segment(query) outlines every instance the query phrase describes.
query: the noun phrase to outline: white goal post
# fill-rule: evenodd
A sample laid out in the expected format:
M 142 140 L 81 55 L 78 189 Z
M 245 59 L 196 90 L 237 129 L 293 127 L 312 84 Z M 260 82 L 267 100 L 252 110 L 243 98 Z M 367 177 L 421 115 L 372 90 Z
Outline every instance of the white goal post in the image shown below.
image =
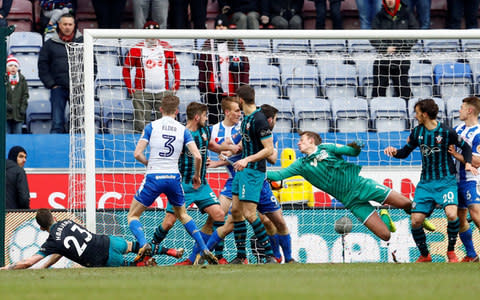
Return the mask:
M 71 169 L 69 189 L 69 203 L 78 203 L 70 209 L 81 211 L 87 228 L 93 232 L 98 232 L 97 203 L 97 174 L 104 171 L 97 166 L 96 136 L 98 132 L 95 100 L 97 96 L 95 77 L 96 67 L 95 46 L 107 40 L 111 41 L 154 39 L 166 40 L 189 39 L 200 41 L 211 39 L 230 40 L 234 39 L 251 40 L 271 40 L 274 46 L 274 40 L 308 40 L 312 46 L 314 40 L 342 40 L 346 41 L 361 40 L 420 40 L 424 41 L 435 40 L 477 41 L 478 49 L 470 50 L 468 55 L 455 53 L 441 49 L 430 53 L 428 57 L 420 57 L 420 59 L 464 58 L 478 56 L 476 63 L 480 64 L 480 30 L 139 30 L 85 29 L 83 49 L 78 46 L 73 46 L 78 53 L 68 55 L 80 61 L 70 62 L 71 72 L 74 65 L 83 65 L 83 71 L 77 70 L 82 77 L 80 91 L 84 112 L 77 116 L 81 119 L 73 121 L 77 114 L 75 106 L 71 104 L 70 118 L 71 156 L 80 157 L 71 159 Z M 365 164 L 366 176 L 374 176 L 380 170 L 390 171 L 394 174 L 405 172 L 412 175 L 412 182 L 418 177 L 420 170 L 418 162 L 410 165 L 406 164 L 401 165 L 382 160 L 381 169 L 375 164 L 371 170 L 369 164 Z M 271 48 L 267 59 L 278 61 L 296 56 L 313 61 L 319 57 L 307 57 L 292 50 L 284 53 L 274 53 Z M 330 136 L 335 136 L 338 132 L 340 144 L 351 137 L 337 128 L 336 124 L 329 127 Z M 366 111 L 368 131 L 376 131 L 371 112 Z M 410 113 L 407 117 L 404 132 L 408 132 L 414 121 Z M 357 59 L 371 62 L 376 58 L 371 54 L 365 56 L 359 55 Z M 337 56 L 333 49 L 325 53 L 324 61 Z M 472 94 L 478 94 L 476 78 L 472 79 L 471 86 Z M 367 105 L 369 110 L 372 104 L 371 96 L 360 95 Z M 344 53 L 343 60 L 355 63 L 355 58 L 348 53 Z M 129 170 L 110 168 L 109 173 L 129 172 Z M 317 93 L 319 99 L 329 98 L 324 90 Z M 369 153 L 367 160 L 384 159 Z M 75 90 L 71 81 L 71 98 L 76 97 Z M 292 112 L 292 123 L 297 124 L 297 115 Z M 410 54 L 405 55 L 409 58 L 418 55 L 413 49 Z M 444 120 L 448 119 L 448 111 L 442 110 Z M 383 135 L 379 135 L 377 147 L 381 146 Z M 405 135 L 403 134 L 397 144 L 403 144 Z M 354 83 L 355 89 L 359 89 L 362 83 Z M 315 61 L 315 67 L 321 68 L 320 61 Z M 197 56 L 202 50 L 195 48 L 194 52 Z M 389 139 L 396 138 L 389 136 L 388 129 L 386 133 Z M 379 149 L 367 149 L 373 153 Z M 406 101 L 406 112 L 410 104 Z M 259 56 L 266 55 L 256 51 Z M 355 91 L 355 97 L 361 97 Z M 141 173 L 137 168 L 134 173 Z M 352 119 L 346 116 L 347 122 Z M 81 200 L 75 199 L 80 195 Z M 400 183 L 393 187 L 398 188 Z M 290 145 L 296 145 L 290 141 Z M 360 134 L 359 138 L 365 137 Z

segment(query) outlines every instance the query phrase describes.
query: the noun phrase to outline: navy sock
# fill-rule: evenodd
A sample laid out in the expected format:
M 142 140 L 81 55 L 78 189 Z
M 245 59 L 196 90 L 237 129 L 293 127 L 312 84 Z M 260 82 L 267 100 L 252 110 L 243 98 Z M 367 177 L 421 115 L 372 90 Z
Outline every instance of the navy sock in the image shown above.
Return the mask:
M 448 221 L 447 229 L 448 241 L 448 247 L 447 251 L 453 251 L 456 243 L 460 225 L 459 219 L 457 216 L 457 219 L 453 221 Z
M 277 258 L 281 258 L 280 248 L 278 235 L 276 234 L 274 235 L 268 235 L 269 240 L 272 248 L 273 253 L 276 259 Z
M 415 242 L 422 256 L 427 256 L 429 253 L 428 247 L 426 241 L 426 236 L 423 227 L 418 227 L 420 228 L 411 228 L 412 235 Z
M 132 244 L 132 251 L 130 252 L 137 253 L 138 253 L 138 252 L 140 248 L 139 243 L 137 241 L 133 241 Z
M 223 239 L 219 241 L 215 247 L 215 255 L 217 258 L 221 258 L 223 257 L 224 243 Z M 215 221 L 213 224 L 213 229 L 214 231 L 219 227 L 223 226 L 226 223 L 223 221 Z
M 465 248 L 467 256 L 470 257 L 474 258 L 478 255 L 477 254 L 474 248 L 472 237 L 472 230 L 469 226 L 468 230 L 465 231 L 460 233 L 459 235 L 462 242 Z
M 285 261 L 286 262 L 292 260 L 291 238 L 291 237 L 289 233 L 285 235 L 278 235 L 278 239 L 284 255 Z
M 132 220 L 129 225 L 129 227 L 131 231 L 136 238 L 138 242 L 140 247 L 142 247 L 146 244 L 146 240 L 142 226 L 142 225 L 139 220 Z
M 163 229 L 162 225 L 159 225 L 156 229 L 153 236 L 152 241 L 152 243 L 158 244 L 162 242 L 165 238 L 168 232 Z
M 238 222 L 234 222 L 234 237 L 235 243 L 237 250 L 237 257 L 244 258 L 246 258 L 246 245 L 247 229 L 245 221 L 240 221 Z
M 251 225 L 256 236 L 260 244 L 264 247 L 266 256 L 273 256 L 273 253 L 272 248 L 265 229 L 264 225 L 261 223 L 260 218 L 257 217 L 255 221 L 251 223 Z

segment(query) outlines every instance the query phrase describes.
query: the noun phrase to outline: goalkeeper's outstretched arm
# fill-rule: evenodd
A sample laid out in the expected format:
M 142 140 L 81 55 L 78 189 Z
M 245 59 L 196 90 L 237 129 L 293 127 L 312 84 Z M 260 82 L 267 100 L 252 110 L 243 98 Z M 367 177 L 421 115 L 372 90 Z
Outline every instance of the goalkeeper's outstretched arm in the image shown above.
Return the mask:
M 273 181 L 277 181 L 297 175 L 302 175 L 300 165 L 301 167 L 301 162 L 300 160 L 296 160 L 296 161 L 286 168 L 282 169 L 278 171 L 268 171 L 267 174 L 267 179 Z

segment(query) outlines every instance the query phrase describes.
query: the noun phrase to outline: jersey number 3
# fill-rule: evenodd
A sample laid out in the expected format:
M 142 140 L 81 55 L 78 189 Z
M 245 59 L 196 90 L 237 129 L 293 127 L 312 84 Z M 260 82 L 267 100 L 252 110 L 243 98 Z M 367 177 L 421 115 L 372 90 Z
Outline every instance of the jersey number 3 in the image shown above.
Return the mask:
M 175 141 L 176 137 L 171 135 L 164 135 L 166 134 L 162 135 L 162 138 L 166 139 L 165 145 L 164 145 L 167 150 L 165 153 L 161 152 L 159 154 L 160 157 L 170 157 L 174 152 L 174 146 L 171 144 Z
M 69 250 L 73 243 L 73 245 L 75 248 L 79 257 L 82 255 L 85 250 L 87 246 L 87 244 L 92 238 L 92 237 L 91 233 L 86 230 L 81 228 L 74 224 L 71 228 L 72 232 L 77 231 L 81 233 L 85 233 L 86 235 L 84 239 L 84 243 L 79 242 L 75 236 L 67 236 L 64 241 L 64 246 Z

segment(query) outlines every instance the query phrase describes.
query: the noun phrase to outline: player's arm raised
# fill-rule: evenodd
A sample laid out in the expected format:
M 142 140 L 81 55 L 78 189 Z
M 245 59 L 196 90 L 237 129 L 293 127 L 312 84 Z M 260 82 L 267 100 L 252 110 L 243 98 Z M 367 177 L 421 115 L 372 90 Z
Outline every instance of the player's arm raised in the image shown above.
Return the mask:
M 39 254 L 35 254 L 35 255 L 12 264 L 4 266 L 5 267 L 0 268 L 0 270 L 7 270 L 24 269 L 28 268 L 35 264 L 44 258 L 45 257 Z

